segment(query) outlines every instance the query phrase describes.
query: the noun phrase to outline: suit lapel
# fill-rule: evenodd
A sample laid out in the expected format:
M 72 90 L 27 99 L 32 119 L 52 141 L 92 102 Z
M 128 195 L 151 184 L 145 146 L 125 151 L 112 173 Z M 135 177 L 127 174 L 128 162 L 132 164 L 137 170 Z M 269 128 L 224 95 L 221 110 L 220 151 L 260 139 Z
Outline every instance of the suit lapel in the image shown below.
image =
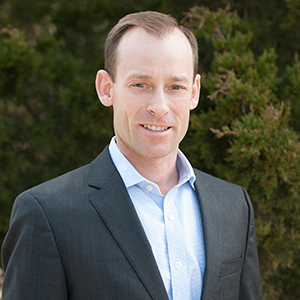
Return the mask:
M 112 162 L 107 147 L 91 164 L 91 171 L 89 181 L 89 185 L 99 188 L 98 193 L 91 197 L 90 201 L 99 214 L 121 249 L 136 272 L 153 300 L 159 300 L 168 299 L 161 277 L 152 252 L 151 248 L 127 191 L 125 186 L 120 176 Z
M 195 170 L 196 177 L 197 179 L 195 183 L 196 190 L 198 198 L 200 205 L 203 227 L 205 247 L 206 265 L 203 283 L 202 297 L 201 298 L 202 300 L 209 299 L 209 295 L 211 294 L 211 290 L 216 284 L 217 279 L 219 275 L 219 267 L 221 262 L 222 256 L 222 245 L 220 244 L 222 231 L 222 228 L 220 227 L 219 220 L 221 220 L 222 211 L 219 207 L 216 197 L 212 191 L 211 185 L 207 179 L 202 175 L 203 173 L 197 170 Z

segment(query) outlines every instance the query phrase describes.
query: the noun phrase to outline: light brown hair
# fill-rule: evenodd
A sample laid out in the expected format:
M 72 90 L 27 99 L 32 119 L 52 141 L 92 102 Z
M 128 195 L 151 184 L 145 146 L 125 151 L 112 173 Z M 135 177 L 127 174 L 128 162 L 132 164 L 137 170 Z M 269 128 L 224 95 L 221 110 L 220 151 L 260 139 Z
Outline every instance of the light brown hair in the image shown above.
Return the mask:
M 105 67 L 106 71 L 111 75 L 112 80 L 115 80 L 116 73 L 117 57 L 117 50 L 120 40 L 127 30 L 135 26 L 141 27 L 147 32 L 159 38 L 163 37 L 172 32 L 176 28 L 180 30 L 187 38 L 191 46 L 192 51 L 193 55 L 194 67 L 194 78 L 198 71 L 198 48 L 197 41 L 193 33 L 187 28 L 178 24 L 177 20 L 171 16 L 161 13 L 153 11 L 146 11 L 144 12 L 132 13 L 120 19 L 118 23 L 112 28 L 107 37 L 105 45 Z

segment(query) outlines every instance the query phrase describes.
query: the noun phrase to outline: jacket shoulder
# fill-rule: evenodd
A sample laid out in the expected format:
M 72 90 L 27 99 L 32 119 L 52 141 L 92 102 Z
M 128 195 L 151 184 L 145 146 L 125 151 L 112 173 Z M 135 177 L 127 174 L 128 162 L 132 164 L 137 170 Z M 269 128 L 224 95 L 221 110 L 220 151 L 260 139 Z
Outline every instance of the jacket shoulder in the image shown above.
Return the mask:
M 238 185 L 222 179 L 209 174 L 204 172 L 197 169 L 194 169 L 194 170 L 197 180 L 200 180 L 203 184 L 208 185 L 215 185 L 216 187 L 223 188 L 230 188 L 235 190 L 239 190 L 243 188 L 242 187 Z
M 214 199 L 217 199 L 218 205 L 222 205 L 230 207 L 241 207 L 252 210 L 252 205 L 248 194 L 243 187 L 238 185 L 216 177 L 196 169 L 195 170 L 196 180 L 195 184 L 197 192 L 200 196 L 209 194 L 213 196 Z
M 105 149 L 90 163 L 73 170 L 35 186 L 21 193 L 16 199 L 19 199 L 29 195 L 34 198 L 42 202 L 52 202 L 53 204 L 56 202 L 73 201 L 73 202 L 79 199 L 86 198 L 95 193 L 101 185 L 101 181 L 104 178 L 109 177 L 110 173 L 114 170 L 109 158 L 108 150 Z M 110 172 L 107 166 L 111 166 Z

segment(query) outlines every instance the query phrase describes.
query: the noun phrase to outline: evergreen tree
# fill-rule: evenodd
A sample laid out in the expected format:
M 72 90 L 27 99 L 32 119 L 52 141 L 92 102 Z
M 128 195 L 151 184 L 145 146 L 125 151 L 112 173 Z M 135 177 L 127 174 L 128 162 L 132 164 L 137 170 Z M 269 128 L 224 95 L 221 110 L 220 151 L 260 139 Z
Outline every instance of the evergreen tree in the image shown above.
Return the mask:
M 33 46 L 29 44 L 24 34 L 20 30 L 7 27 L 1 29 L 0 38 L 0 158 L 1 163 L 0 186 L 0 230 L 1 242 L 8 227 L 9 216 L 12 204 L 17 194 L 30 187 L 89 162 L 102 150 L 112 136 L 111 115 L 108 110 L 101 109 L 94 87 L 95 74 L 84 77 L 81 72 L 83 62 L 70 54 L 63 44 L 58 41 L 46 32 L 42 32 L 34 41 Z
M 214 49 L 210 71 L 202 75 L 202 86 L 201 109 L 192 115 L 190 136 L 183 146 L 194 165 L 224 179 L 244 186 L 248 191 L 255 207 L 258 245 L 265 299 L 300 299 L 299 283 L 295 274 L 299 274 L 300 232 L 300 204 L 299 200 L 300 176 L 300 149 L 299 136 L 289 126 L 291 100 L 299 102 L 299 63 L 297 59 L 294 65 L 288 68 L 282 79 L 278 77 L 275 62 L 277 58 L 273 49 L 265 49 L 261 55 L 257 56 L 249 49 L 249 44 L 255 36 L 245 28 L 237 14 L 225 9 L 213 12 L 204 7 L 195 7 L 185 16 L 186 25 L 194 29 L 194 33 L 200 40 L 200 47 L 210 47 Z M 286 91 L 281 97 L 277 92 L 280 88 Z

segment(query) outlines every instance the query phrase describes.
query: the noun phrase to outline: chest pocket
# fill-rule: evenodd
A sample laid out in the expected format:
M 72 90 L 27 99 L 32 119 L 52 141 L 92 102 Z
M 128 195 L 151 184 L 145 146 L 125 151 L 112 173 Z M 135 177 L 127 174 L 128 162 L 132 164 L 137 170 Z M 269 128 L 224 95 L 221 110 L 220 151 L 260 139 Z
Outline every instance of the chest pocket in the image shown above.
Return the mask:
M 220 269 L 219 278 L 221 278 L 239 273 L 242 269 L 243 261 L 244 256 L 240 257 L 240 258 L 223 262 Z

